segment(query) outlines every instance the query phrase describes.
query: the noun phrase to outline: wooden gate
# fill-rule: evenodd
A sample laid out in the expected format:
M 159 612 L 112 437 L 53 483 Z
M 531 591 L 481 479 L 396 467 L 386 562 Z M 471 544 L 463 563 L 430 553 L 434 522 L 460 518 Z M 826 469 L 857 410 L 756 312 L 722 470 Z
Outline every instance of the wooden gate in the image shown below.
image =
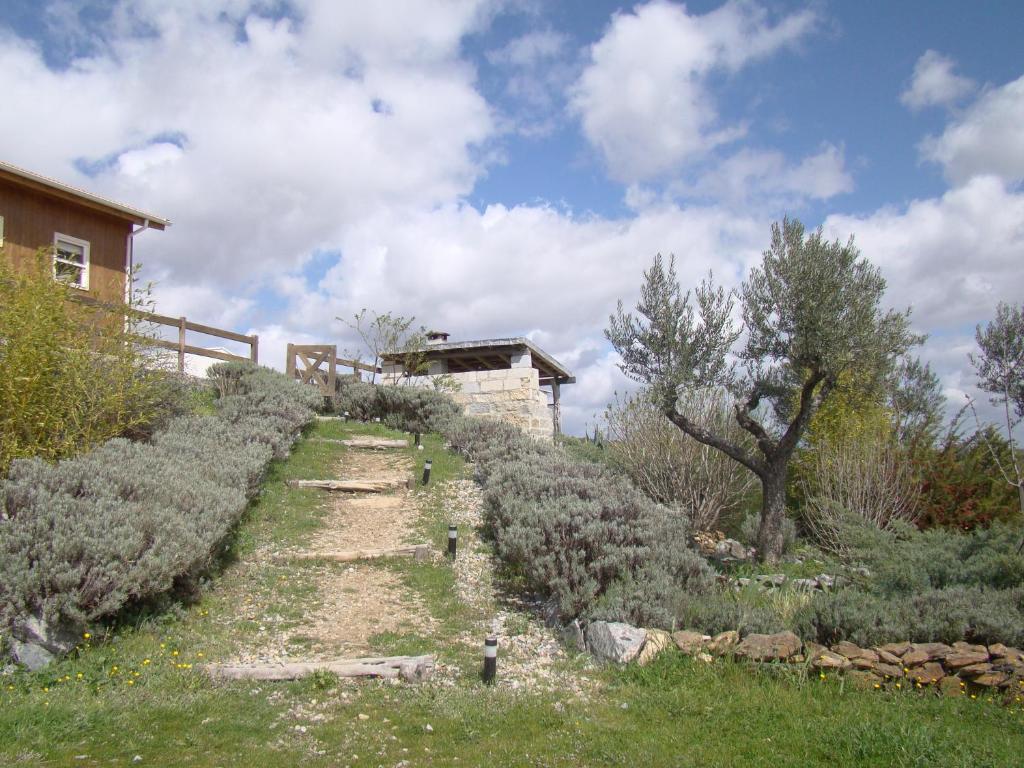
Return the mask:
M 354 369 L 351 377 L 361 380 L 361 371 L 380 374 L 381 368 L 355 360 L 337 358 L 337 345 L 305 345 L 287 344 L 286 372 L 288 376 L 295 378 L 304 383 L 317 386 L 324 397 L 333 397 L 336 391 L 337 369 L 340 366 Z
M 333 397 L 336 389 L 337 350 L 336 345 L 303 345 L 287 344 L 286 374 L 304 383 L 317 386 L 324 397 Z

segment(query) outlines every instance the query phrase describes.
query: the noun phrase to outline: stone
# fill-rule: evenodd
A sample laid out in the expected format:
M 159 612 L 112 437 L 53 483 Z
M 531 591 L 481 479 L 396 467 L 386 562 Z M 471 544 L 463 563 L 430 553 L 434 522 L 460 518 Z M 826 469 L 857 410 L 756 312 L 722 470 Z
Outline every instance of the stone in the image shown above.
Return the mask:
M 77 625 L 50 625 L 35 615 L 30 616 L 16 623 L 12 631 L 11 646 L 13 654 L 18 661 L 33 671 L 43 668 L 57 658 L 64 656 L 77 646 L 82 637 L 82 628 Z
M 831 650 L 851 660 L 860 659 L 865 659 L 876 663 L 879 659 L 878 655 L 875 651 L 861 648 L 853 643 L 848 641 L 842 641 L 832 646 Z
M 684 630 L 672 633 L 672 638 L 676 645 L 684 654 L 693 655 L 700 652 L 704 645 L 711 639 L 699 632 Z
M 750 633 L 737 645 L 735 651 L 736 655 L 754 661 L 783 661 L 800 652 L 802 645 L 800 638 L 789 630 L 774 635 Z
M 786 582 L 786 578 L 785 574 L 760 574 L 755 577 L 756 581 L 761 584 L 772 587 L 780 587 Z
M 923 685 L 932 684 L 936 683 L 945 677 L 945 672 L 941 664 L 934 662 L 926 662 L 919 666 L 911 668 L 907 675 L 912 680 Z
M 717 655 L 722 655 L 731 652 L 734 647 L 739 643 L 739 633 L 736 631 L 726 631 L 714 636 L 711 641 L 707 644 L 707 650 L 711 653 Z
M 814 578 L 815 580 L 822 590 L 832 590 L 836 585 L 835 577 L 827 574 L 820 574 Z
M 811 666 L 817 669 L 844 670 L 850 669 L 852 665 L 848 659 L 827 649 L 823 649 L 816 651 L 813 655 L 809 654 L 808 657 L 811 662 Z
M 659 654 L 668 648 L 672 645 L 672 637 L 668 632 L 658 629 L 648 629 L 646 639 L 639 653 L 636 658 L 636 662 L 641 666 L 645 665 L 651 661 Z
M 716 543 L 714 554 L 720 558 L 731 558 L 739 560 L 745 559 L 747 555 L 746 548 L 739 542 L 732 539 L 725 539 Z
M 26 643 L 15 639 L 11 639 L 12 654 L 16 660 L 33 672 L 41 670 L 55 660 L 55 655 L 40 645 L 33 643 Z
M 879 662 L 874 665 L 873 670 L 875 674 L 885 678 L 902 678 L 904 674 L 902 666 L 890 664 L 883 662 Z
M 954 650 L 955 651 L 945 657 L 943 661 L 945 668 L 954 670 L 973 665 L 987 662 L 989 658 L 987 651 L 979 652 L 960 651 Z
M 624 623 L 614 622 L 596 621 L 588 625 L 585 634 L 587 647 L 596 658 L 603 661 L 609 661 L 617 663 L 627 663 L 633 660 L 639 653 L 646 639 L 647 634 L 645 630 Z
M 873 649 L 877 654 L 880 661 L 892 665 L 903 665 L 900 657 L 879 647 Z
M 960 652 L 977 653 L 983 653 L 988 654 L 988 650 L 985 645 L 971 644 L 964 641 L 957 641 L 952 644 L 953 649 Z
M 561 639 L 564 645 L 575 650 L 581 651 L 586 651 L 586 642 L 582 628 L 578 620 L 575 620 L 563 626 L 560 631 Z
M 906 652 L 910 650 L 911 645 L 909 641 L 905 642 L 896 642 L 883 645 L 877 646 L 877 650 L 886 652 L 892 654 L 897 657 L 902 657 Z
M 957 674 L 962 677 L 969 679 L 973 679 L 976 676 L 990 672 L 994 669 L 993 665 L 989 663 L 979 663 L 966 666 L 958 670 Z
M 965 695 L 965 690 L 962 681 L 955 677 L 944 677 L 939 683 L 939 689 L 942 694 L 947 697 L 957 697 Z
M 711 654 L 704 652 L 697 654 L 696 659 L 704 663 L 709 664 L 714 663 L 714 658 Z
M 998 687 L 1006 683 L 1010 676 L 1003 672 L 993 670 L 976 676 L 971 681 L 973 684 L 987 687 Z
M 878 662 L 864 657 L 857 657 L 850 660 L 853 668 L 859 670 L 872 671 Z
M 929 655 L 927 660 L 932 661 L 942 660 L 946 656 L 953 651 L 952 647 L 943 643 L 912 643 L 910 652 L 925 653 Z M 906 653 L 903 658 L 904 662 L 907 662 Z
M 1001 644 L 990 646 L 989 651 L 992 656 L 1005 660 L 1000 663 L 1010 663 L 1016 666 L 1020 665 L 1024 665 L 1024 651 L 1014 648 L 1007 647 Z

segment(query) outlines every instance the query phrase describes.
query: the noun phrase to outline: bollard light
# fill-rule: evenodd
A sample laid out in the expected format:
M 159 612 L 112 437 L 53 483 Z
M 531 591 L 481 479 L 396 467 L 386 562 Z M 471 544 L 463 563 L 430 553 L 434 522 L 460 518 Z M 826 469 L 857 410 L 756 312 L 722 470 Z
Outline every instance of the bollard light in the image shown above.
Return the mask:
M 492 635 L 486 638 L 484 648 L 484 657 L 483 680 L 485 684 L 493 684 L 495 680 L 496 676 L 497 644 L 497 637 Z
M 343 419 L 346 423 L 349 419 L 349 412 L 347 411 L 346 410 L 343 414 Z
M 432 466 L 432 460 L 428 458 L 425 462 L 422 480 L 422 483 L 425 487 L 429 482 Z
M 457 542 L 458 534 L 456 525 L 449 525 L 448 530 L 448 554 L 450 558 L 454 560 L 456 558 L 457 548 Z

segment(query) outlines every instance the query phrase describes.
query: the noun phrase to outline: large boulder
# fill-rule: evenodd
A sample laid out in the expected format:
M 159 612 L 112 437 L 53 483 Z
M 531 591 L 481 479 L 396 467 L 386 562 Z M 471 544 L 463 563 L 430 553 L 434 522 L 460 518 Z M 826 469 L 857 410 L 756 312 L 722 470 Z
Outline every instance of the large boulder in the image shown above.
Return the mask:
M 735 652 L 737 656 L 756 661 L 784 661 L 801 652 L 802 644 L 800 638 L 789 630 L 775 634 L 748 634 L 736 647 Z
M 702 651 L 711 638 L 699 632 L 685 630 L 672 633 L 672 638 L 680 650 L 687 655 L 694 655 Z
M 599 660 L 609 661 L 623 664 L 632 661 L 639 653 L 647 637 L 647 631 L 624 623 L 597 621 L 590 624 L 586 630 L 586 641 L 589 651 Z

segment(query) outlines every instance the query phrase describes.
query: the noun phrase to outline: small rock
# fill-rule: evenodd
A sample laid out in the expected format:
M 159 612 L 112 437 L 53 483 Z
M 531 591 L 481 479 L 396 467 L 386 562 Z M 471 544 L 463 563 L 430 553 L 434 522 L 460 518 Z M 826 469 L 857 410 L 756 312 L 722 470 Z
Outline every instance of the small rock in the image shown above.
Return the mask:
M 696 659 L 707 664 L 710 664 L 714 662 L 714 658 L 710 653 L 703 652 L 696 655 Z
M 623 710 L 627 710 L 628 708 L 628 703 L 624 702 L 620 705 L 620 708 Z
M 642 666 L 648 663 L 664 650 L 668 648 L 672 643 L 672 638 L 669 633 L 658 629 L 648 629 L 646 639 L 639 653 L 636 658 L 637 663 Z
M 786 578 L 785 574 L 762 574 L 755 577 L 760 584 L 770 587 L 781 587 L 786 582 Z
M 893 665 L 901 665 L 902 662 L 899 656 L 889 652 L 879 647 L 873 649 L 877 654 L 881 662 Z
M 361 721 L 366 721 L 370 719 L 368 715 L 364 713 L 358 713 L 357 718 Z
M 962 677 L 969 679 L 973 679 L 976 676 L 990 672 L 994 669 L 993 665 L 989 663 L 977 663 L 960 668 L 957 673 Z
M 820 574 L 814 578 L 816 582 L 821 589 L 830 590 L 836 586 L 836 581 L 835 577 L 827 574 Z
M 782 661 L 800 652 L 802 644 L 798 636 L 788 630 L 780 633 L 770 635 L 753 633 L 746 636 L 736 647 L 735 652 L 737 656 L 747 658 L 753 661 Z
M 560 632 L 562 642 L 568 647 L 580 651 L 586 651 L 586 645 L 584 633 L 579 621 L 574 619 L 572 622 L 562 627 Z
M 909 641 L 905 642 L 896 642 L 883 645 L 877 646 L 875 650 L 884 651 L 893 655 L 901 658 L 904 654 L 910 650 L 911 645 Z
M 971 680 L 976 685 L 988 687 L 997 687 L 1003 685 L 1009 679 L 1009 675 L 1003 672 L 993 670 L 993 671 L 981 674 L 976 676 Z
M 678 647 L 684 654 L 693 655 L 701 651 L 709 638 L 701 633 L 687 630 L 683 630 L 672 633 L 672 638 Z
M 722 655 L 730 652 L 739 642 L 739 633 L 733 630 L 720 633 L 712 638 L 707 645 L 708 652 L 717 655 Z
M 433 733 L 434 730 L 431 724 L 427 723 L 424 727 L 424 731 L 427 733 Z
M 911 668 L 907 674 L 909 678 L 922 685 L 932 684 L 936 683 L 945 677 L 945 672 L 941 664 L 934 662 L 927 662 L 921 665 Z
M 132 759 L 131 763 L 136 764 L 140 763 L 143 761 L 143 757 L 140 755 L 135 755 Z
M 647 634 L 645 630 L 624 623 L 614 622 L 596 621 L 587 626 L 586 633 L 587 646 L 592 654 L 599 660 L 621 663 L 627 663 L 633 660 L 639 653 L 646 639 Z
M 800 579 L 793 579 L 790 583 L 795 589 L 805 591 L 814 591 L 820 588 L 818 581 L 814 579 L 798 578 Z
M 989 661 L 989 657 L 988 651 L 979 652 L 959 651 L 955 651 L 945 657 L 943 662 L 946 667 L 954 670 L 976 664 L 981 664 Z
M 903 667 L 898 665 L 889 664 L 884 662 L 879 662 L 874 665 L 873 672 L 877 675 L 886 678 L 899 678 L 903 677 Z

